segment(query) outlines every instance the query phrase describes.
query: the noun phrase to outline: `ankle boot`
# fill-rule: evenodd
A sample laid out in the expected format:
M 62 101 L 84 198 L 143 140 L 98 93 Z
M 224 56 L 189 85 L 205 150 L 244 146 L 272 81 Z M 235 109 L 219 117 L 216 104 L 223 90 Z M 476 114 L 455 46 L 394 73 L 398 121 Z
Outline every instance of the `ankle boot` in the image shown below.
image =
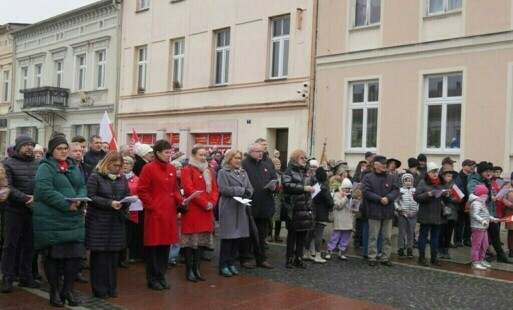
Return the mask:
M 185 260 L 186 270 L 186 279 L 189 281 L 193 282 L 197 282 L 196 276 L 194 275 L 193 270 L 193 249 L 188 247 L 184 249 Z
M 193 267 L 192 269 L 195 276 L 197 280 L 201 281 L 205 281 L 206 280 L 202 275 L 200 269 L 200 263 L 202 251 L 199 247 L 198 249 L 195 249 L 193 253 Z
M 72 291 L 61 292 L 60 297 L 63 304 L 64 304 L 65 301 L 67 301 L 69 306 L 78 306 L 80 303 L 80 301 L 76 299 Z
M 428 266 L 428 264 L 425 257 L 425 254 L 419 254 L 418 264 L 422 266 Z
M 62 301 L 57 289 L 52 289 L 54 288 L 50 289 L 50 301 L 49 299 L 50 304 L 56 307 L 64 307 L 64 303 Z
M 2 280 L 2 285 L 1 292 L 3 293 L 7 293 L 12 292 L 12 278 L 8 276 L 4 276 Z
M 432 265 L 441 266 L 442 266 L 442 265 L 439 259 L 438 258 L 437 253 L 431 253 L 431 257 L 430 261 Z

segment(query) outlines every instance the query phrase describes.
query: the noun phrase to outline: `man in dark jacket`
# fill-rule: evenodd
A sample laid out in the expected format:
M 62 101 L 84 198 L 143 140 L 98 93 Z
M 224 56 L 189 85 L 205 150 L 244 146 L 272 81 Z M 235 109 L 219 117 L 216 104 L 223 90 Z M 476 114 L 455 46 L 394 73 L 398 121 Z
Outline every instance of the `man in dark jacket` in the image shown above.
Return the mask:
M 462 168 L 459 173 L 455 180 L 455 184 L 463 193 L 465 195 L 459 205 L 458 214 L 458 218 L 455 229 L 454 238 L 454 242 L 455 246 L 460 247 L 464 245 L 471 247 L 471 234 L 470 219 L 469 214 L 465 212 L 465 205 L 468 200 L 469 194 L 467 190 L 468 176 L 474 172 L 476 166 L 476 162 L 469 159 L 467 159 L 462 162 Z
M 383 240 L 383 249 L 382 253 L 381 264 L 390 267 L 394 266 L 389 261 L 391 250 L 391 237 L 394 212 L 394 202 L 399 195 L 399 190 L 394 176 L 386 172 L 386 157 L 376 154 L 374 163 L 373 172 L 364 175 L 362 181 L 362 189 L 363 197 L 367 206 L 367 215 L 369 223 L 369 244 L 368 246 L 369 266 L 376 266 L 377 248 L 377 240 L 381 229 Z
M 5 218 L 4 227 L 5 238 L 3 246 L 2 257 L 2 271 L 3 275 L 2 284 L 2 292 L 11 292 L 13 279 L 15 275 L 17 247 L 21 248 L 18 259 L 19 263 L 19 286 L 24 287 L 37 288 L 40 284 L 33 279 L 32 270 L 32 261 L 34 253 L 34 245 L 32 219 L 33 195 L 35 183 L 34 182 L 36 172 L 40 161 L 34 157 L 33 150 L 36 142 L 28 135 L 22 135 L 16 138 L 14 152 L 13 156 L 3 161 L 10 190 L 10 194 L 6 206 L 4 214 Z
M 102 150 L 102 138 L 98 135 L 92 135 L 89 139 L 89 151 L 84 154 L 84 162 L 90 166 L 91 166 L 93 170 L 97 165 L 99 161 L 100 161 L 105 157 L 106 153 L 106 152 Z M 92 172 L 90 170 L 89 174 Z
M 263 160 L 263 156 L 264 148 L 258 143 L 253 143 L 248 149 L 249 156 L 242 161 L 242 167 L 247 173 L 254 190 L 252 204 L 252 213 L 258 232 L 251 231 L 251 237 L 242 240 L 239 247 L 241 259 L 241 265 L 246 268 L 251 268 L 253 267 L 249 261 L 251 249 L 252 248 L 256 260 L 257 266 L 265 268 L 272 269 L 273 267 L 267 262 L 267 258 L 265 254 L 265 238 L 267 233 L 269 218 L 275 213 L 273 193 L 276 188 L 276 184 L 269 188 L 263 188 L 272 180 L 276 180 L 277 178 L 273 165 Z M 254 239 L 258 238 L 258 242 Z

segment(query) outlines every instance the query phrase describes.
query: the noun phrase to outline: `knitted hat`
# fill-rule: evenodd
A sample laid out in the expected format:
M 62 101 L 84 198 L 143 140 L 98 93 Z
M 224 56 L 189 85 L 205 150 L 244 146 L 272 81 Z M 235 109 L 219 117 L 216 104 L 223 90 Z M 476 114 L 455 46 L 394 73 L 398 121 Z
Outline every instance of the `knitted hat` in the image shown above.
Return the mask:
M 182 168 L 183 166 L 181 162 L 177 160 L 174 160 L 170 163 L 176 168 Z
M 484 195 L 488 194 L 489 190 L 488 189 L 485 185 L 480 184 L 475 187 L 475 194 L 478 196 Z
M 21 147 L 22 146 L 26 144 L 33 144 L 35 147 L 35 142 L 32 137 L 29 136 L 24 134 L 19 136 L 15 139 L 15 145 L 14 149 L 15 153 L 19 153 L 18 152 Z
M 413 175 L 409 173 L 406 173 L 402 175 L 401 178 L 401 182 L 404 183 L 404 181 L 408 178 L 412 180 L 413 182 L 414 178 Z
M 433 162 L 429 162 L 427 165 L 427 172 L 429 172 L 433 170 L 438 170 L 439 168 L 437 164 Z
M 41 144 L 36 144 L 34 148 L 34 152 L 38 151 L 43 152 L 44 152 L 44 150 L 43 146 L 39 145 Z
M 413 157 L 408 159 L 408 167 L 411 168 L 419 167 L 419 162 L 415 157 L 414 159 Z
M 140 143 L 142 144 L 136 145 L 135 150 L 135 152 L 138 156 L 143 157 L 149 153 L 154 151 L 153 150 L 148 144 L 144 144 Z
M 352 188 L 352 184 L 350 180 L 348 178 L 344 178 L 344 179 L 341 184 L 340 187 L 341 189 L 346 188 Z
M 54 150 L 57 146 L 61 144 L 66 144 L 69 148 L 69 145 L 65 137 L 60 135 L 55 137 L 49 141 L 48 148 L 48 153 L 52 154 Z
M 485 171 L 494 169 L 492 164 L 485 161 L 483 161 L 478 164 L 477 165 L 477 173 L 480 174 L 484 172 Z
M 319 164 L 317 160 L 313 159 L 309 161 L 310 168 L 311 167 L 319 167 Z
M 318 182 L 321 183 L 325 182 L 327 179 L 327 174 L 326 170 L 322 167 L 319 167 L 316 172 L 315 176 Z
M 419 154 L 417 158 L 418 161 L 427 162 L 427 158 L 426 155 L 422 154 Z

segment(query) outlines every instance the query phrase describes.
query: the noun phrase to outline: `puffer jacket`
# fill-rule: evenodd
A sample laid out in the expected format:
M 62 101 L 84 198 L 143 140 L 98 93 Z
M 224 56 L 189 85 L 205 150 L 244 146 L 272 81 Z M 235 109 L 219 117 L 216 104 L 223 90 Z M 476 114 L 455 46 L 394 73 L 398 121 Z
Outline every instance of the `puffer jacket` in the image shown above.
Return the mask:
M 481 201 L 479 197 L 473 194 L 470 194 L 469 201 L 471 204 L 470 221 L 471 219 L 470 227 L 476 229 L 485 230 L 489 227 L 490 217 L 487 206 Z
M 334 205 L 334 201 L 328 186 L 325 184 L 320 184 L 321 191 L 313 198 L 313 202 L 314 218 L 316 222 L 329 222 L 329 212 L 333 210 Z
M 5 210 L 11 212 L 19 214 L 31 214 L 31 210 L 25 204 L 30 198 L 26 195 L 33 195 L 35 186 L 35 178 L 39 165 L 39 159 L 36 159 L 32 156 L 27 156 L 16 154 L 11 157 L 4 160 L 4 166 L 9 186 L 10 192 L 8 199 L 5 205 Z
M 418 203 L 414 199 L 414 194 L 416 190 L 414 187 L 407 188 L 403 186 L 400 189 L 400 197 L 394 202 L 396 210 L 400 209 L 409 217 L 413 217 L 418 213 L 419 207 Z
M 89 178 L 87 184 L 88 197 L 93 201 L 89 203 L 86 215 L 86 232 L 85 245 L 87 249 L 95 251 L 119 251 L 125 248 L 126 237 L 125 232 L 125 220 L 127 219 L 129 203 L 123 203 L 122 209 L 116 210 L 111 207 L 112 201 L 119 201 L 125 197 L 130 196 L 130 191 L 127 180 L 123 175 L 113 180 L 95 170 Z
M 60 166 L 50 154 L 46 154 L 42 160 L 35 177 L 35 183 L 33 217 L 34 245 L 36 250 L 61 244 L 72 243 L 84 243 L 84 230 L 83 203 L 76 212 L 68 211 L 71 204 L 66 198 L 86 197 L 86 187 L 74 160 L 67 158 L 68 169 L 63 171 Z
M 442 199 L 444 202 L 448 202 L 449 198 L 443 196 L 437 199 L 436 196 L 437 195 L 429 196 L 428 192 L 443 189 L 443 185 L 436 185 L 429 180 L 428 179 L 427 174 L 424 179 L 420 181 L 420 182 L 415 192 L 414 197 L 415 201 L 419 203 L 419 211 L 417 215 L 417 222 L 421 224 L 439 225 L 447 223 L 446 218 L 442 216 L 442 210 L 443 206 Z
M 312 186 L 314 183 L 314 178 L 311 171 L 300 166 L 294 161 L 290 161 L 289 165 L 283 175 L 284 197 L 284 201 L 282 207 L 282 212 L 286 212 L 285 215 L 286 220 L 290 222 L 290 229 L 297 231 L 305 231 L 310 230 L 313 226 L 312 199 L 310 193 L 304 191 L 304 186 Z

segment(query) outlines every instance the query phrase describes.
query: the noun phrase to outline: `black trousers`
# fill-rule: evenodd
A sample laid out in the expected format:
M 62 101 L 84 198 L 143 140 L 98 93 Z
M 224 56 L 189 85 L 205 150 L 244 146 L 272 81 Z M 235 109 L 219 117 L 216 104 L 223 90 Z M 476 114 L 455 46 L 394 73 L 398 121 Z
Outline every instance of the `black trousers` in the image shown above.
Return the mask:
M 498 255 L 504 252 L 501 245 L 500 237 L 499 224 L 497 223 L 491 222 L 489 223 L 488 232 L 489 240 L 490 240 L 493 247 L 495 251 Z
M 361 246 L 363 237 L 363 220 L 360 218 L 356 218 L 355 221 L 355 232 L 353 238 L 355 245 L 358 243 L 359 246 Z
M 239 250 L 240 259 L 241 263 L 251 260 L 251 254 L 252 252 L 256 260 L 257 264 L 267 260 L 265 252 L 265 242 L 267 230 L 268 222 L 269 220 L 266 218 L 254 218 L 254 219 L 258 232 L 254 232 L 250 227 L 250 237 L 244 238 L 240 241 Z
M 295 231 L 289 227 L 287 237 L 286 255 L 287 259 L 293 258 L 295 255 L 295 258 L 302 258 L 303 254 L 303 249 L 304 249 L 307 231 Z
M 119 251 L 90 251 L 90 276 L 92 292 L 95 296 L 100 297 L 111 295 L 116 292 L 117 286 L 117 270 Z
M 19 264 L 18 268 L 20 280 L 28 282 L 32 281 L 32 262 L 34 254 L 34 242 L 32 226 L 32 214 L 19 214 L 8 211 L 4 211 L 4 242 L 2 252 L 2 272 L 4 276 L 12 277 L 15 275 L 17 263 Z M 19 255 L 17 258 L 17 252 L 19 249 Z
M 152 284 L 159 283 L 165 281 L 165 277 L 167 270 L 167 266 L 169 253 L 170 249 L 170 245 L 160 245 L 158 246 L 150 246 L 146 247 L 146 251 L 147 255 L 146 260 L 146 276 L 148 284 Z
M 441 228 L 439 240 L 439 248 L 450 248 L 450 244 L 452 239 L 452 235 L 455 227 L 456 222 L 449 219 L 448 223 L 444 224 L 441 225 Z
M 239 247 L 239 245 L 241 238 L 236 238 L 238 239 L 221 239 L 220 249 L 219 268 L 220 269 L 230 266 L 235 265 L 236 260 L 237 256 L 237 252 Z
M 78 269 L 80 265 L 81 259 L 80 257 L 75 258 L 55 259 L 48 256 L 43 256 L 43 264 L 47 280 L 49 284 L 52 291 L 58 291 L 58 279 L 63 273 L 64 279 L 62 290 L 62 292 L 67 292 L 73 290 L 73 284 L 75 280 Z
M 471 240 L 471 235 L 470 218 L 469 214 L 464 212 L 465 211 L 458 211 L 458 219 L 455 226 L 454 235 L 454 243 L 464 242 L 462 241 L 470 242 Z

